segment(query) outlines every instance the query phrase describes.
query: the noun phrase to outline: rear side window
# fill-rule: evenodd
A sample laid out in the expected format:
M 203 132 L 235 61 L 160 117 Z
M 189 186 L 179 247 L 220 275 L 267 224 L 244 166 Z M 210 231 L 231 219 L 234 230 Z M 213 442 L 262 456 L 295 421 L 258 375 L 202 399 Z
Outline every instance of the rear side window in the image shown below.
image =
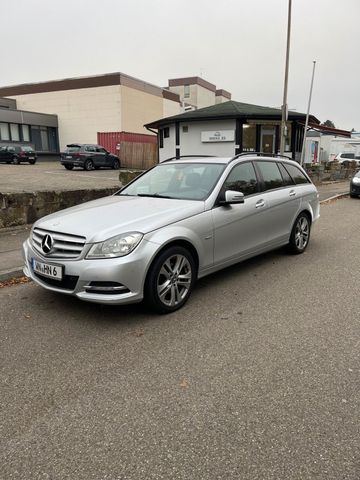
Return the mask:
M 283 182 L 285 186 L 295 185 L 292 179 L 289 174 L 285 168 L 282 164 L 278 163 L 278 166 L 280 170 L 281 174 L 283 178 Z
M 258 192 L 258 183 L 254 167 L 251 162 L 245 162 L 247 163 L 242 163 L 234 167 L 225 182 L 223 187 L 223 191 L 228 190 L 232 190 L 242 192 L 245 196 L 253 194 Z
M 284 186 L 282 177 L 280 171 L 276 162 L 271 162 L 265 161 L 267 162 L 257 161 L 257 165 L 259 168 L 263 178 L 264 187 L 264 191 L 277 188 Z
M 85 147 L 85 151 L 90 152 L 96 152 L 96 147 L 94 146 L 89 145 Z
M 353 159 L 355 158 L 355 154 L 353 153 L 343 153 L 342 155 L 341 153 L 341 158 Z
M 301 170 L 297 167 L 293 165 L 287 164 L 285 166 L 286 169 L 289 173 L 295 183 L 296 184 L 300 184 L 309 183 L 309 181 Z

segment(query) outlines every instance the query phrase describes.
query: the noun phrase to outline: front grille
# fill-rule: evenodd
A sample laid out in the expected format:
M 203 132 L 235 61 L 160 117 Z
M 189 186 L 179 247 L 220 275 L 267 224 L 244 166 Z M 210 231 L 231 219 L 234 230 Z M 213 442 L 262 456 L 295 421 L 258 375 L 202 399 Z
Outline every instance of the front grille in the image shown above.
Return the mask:
M 75 288 L 79 277 L 78 276 L 66 275 L 63 276 L 62 280 L 57 280 L 47 277 L 41 275 L 36 272 L 33 272 L 36 277 L 38 278 L 44 283 L 57 288 L 73 291 Z
M 78 258 L 80 256 L 86 241 L 85 237 L 70 234 L 51 231 L 38 228 L 33 229 L 32 242 L 35 249 L 44 256 L 51 258 L 74 259 Z M 49 253 L 45 253 L 42 248 L 42 242 L 45 236 L 46 235 L 50 235 L 52 239 L 52 247 Z

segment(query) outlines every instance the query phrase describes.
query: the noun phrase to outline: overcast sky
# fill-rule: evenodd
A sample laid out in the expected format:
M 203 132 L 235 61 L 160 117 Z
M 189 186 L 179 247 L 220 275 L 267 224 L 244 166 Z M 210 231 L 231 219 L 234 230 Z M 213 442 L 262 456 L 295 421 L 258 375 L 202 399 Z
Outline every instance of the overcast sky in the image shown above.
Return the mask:
M 164 87 L 170 77 L 200 76 L 221 88 L 230 91 L 234 100 L 261 105 L 281 107 L 283 93 L 288 0 L 184 0 L 180 1 L 161 0 L 1 0 L 1 59 L 0 86 L 70 77 L 92 75 L 119 71 Z M 313 61 L 317 60 L 311 111 L 321 122 L 330 119 L 339 128 L 360 130 L 360 0 L 293 0 L 288 101 L 289 107 L 306 113 Z

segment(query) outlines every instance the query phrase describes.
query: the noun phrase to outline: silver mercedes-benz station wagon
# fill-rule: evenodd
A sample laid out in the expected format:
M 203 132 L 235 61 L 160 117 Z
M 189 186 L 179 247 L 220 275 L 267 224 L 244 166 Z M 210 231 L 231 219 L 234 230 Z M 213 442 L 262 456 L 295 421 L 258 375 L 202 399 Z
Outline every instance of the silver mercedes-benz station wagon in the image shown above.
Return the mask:
M 285 157 L 249 153 L 227 158 L 196 156 L 167 160 L 144 173 L 114 195 L 86 203 L 47 216 L 34 223 L 29 239 L 23 244 L 24 273 L 38 284 L 47 289 L 72 295 L 86 301 L 111 304 L 126 304 L 145 300 L 159 312 L 171 312 L 181 307 L 189 298 L 196 279 L 243 260 L 285 245 L 295 254 L 303 253 L 309 243 L 311 226 L 319 217 L 319 194 L 306 173 L 297 163 Z

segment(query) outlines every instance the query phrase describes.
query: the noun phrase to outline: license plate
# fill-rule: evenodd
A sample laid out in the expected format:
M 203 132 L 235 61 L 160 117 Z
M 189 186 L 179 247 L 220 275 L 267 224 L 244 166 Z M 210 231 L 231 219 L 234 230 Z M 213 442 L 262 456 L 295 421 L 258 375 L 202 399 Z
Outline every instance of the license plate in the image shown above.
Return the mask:
M 62 268 L 61 266 L 44 263 L 38 261 L 34 259 L 33 258 L 32 263 L 34 272 L 44 276 L 58 280 L 62 280 Z
M 28 156 L 29 160 L 34 160 L 34 157 L 29 157 Z
M 72 159 L 72 156 L 68 155 L 64 158 L 71 159 Z

